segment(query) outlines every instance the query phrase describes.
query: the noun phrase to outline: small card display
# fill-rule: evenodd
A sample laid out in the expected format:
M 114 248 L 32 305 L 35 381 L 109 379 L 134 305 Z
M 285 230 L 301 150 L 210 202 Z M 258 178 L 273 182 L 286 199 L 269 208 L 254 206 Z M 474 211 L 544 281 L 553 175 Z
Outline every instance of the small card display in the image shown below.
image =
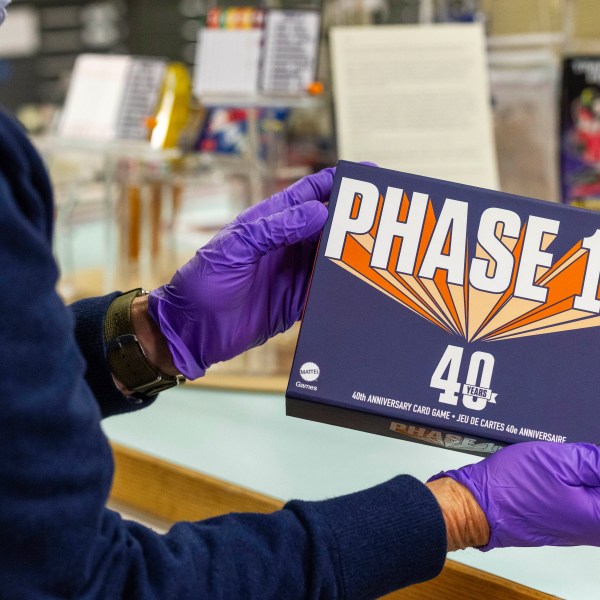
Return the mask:
M 59 128 L 59 134 L 64 137 L 101 141 L 122 140 L 143 140 L 149 138 L 149 130 L 145 121 L 154 115 L 166 69 L 166 62 L 159 59 L 134 57 L 123 55 L 108 55 L 82 54 L 76 61 Z
M 264 53 L 261 74 L 261 88 L 264 93 L 304 93 L 315 79 L 320 25 L 319 13 L 315 11 L 304 11 L 270 10 L 267 15 Z
M 200 98 L 226 96 L 238 96 L 253 99 L 260 96 L 279 95 L 287 96 L 306 95 L 315 78 L 320 34 L 320 12 L 315 10 L 265 9 L 238 8 L 212 9 L 207 15 L 206 27 L 199 30 L 194 78 L 194 91 Z

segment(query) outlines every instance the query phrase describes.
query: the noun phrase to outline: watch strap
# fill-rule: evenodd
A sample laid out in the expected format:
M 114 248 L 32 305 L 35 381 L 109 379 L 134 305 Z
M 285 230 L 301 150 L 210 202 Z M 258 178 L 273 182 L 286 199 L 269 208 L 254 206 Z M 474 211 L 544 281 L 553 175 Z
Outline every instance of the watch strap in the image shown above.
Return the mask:
M 173 376 L 162 373 L 147 358 L 135 334 L 131 318 L 131 307 L 134 299 L 147 293 L 142 289 L 138 288 L 125 293 L 113 300 L 108 309 L 105 320 L 104 329 L 104 337 L 106 345 L 107 357 L 114 376 L 135 396 L 153 396 L 162 391 L 183 383 L 186 379 L 181 375 Z

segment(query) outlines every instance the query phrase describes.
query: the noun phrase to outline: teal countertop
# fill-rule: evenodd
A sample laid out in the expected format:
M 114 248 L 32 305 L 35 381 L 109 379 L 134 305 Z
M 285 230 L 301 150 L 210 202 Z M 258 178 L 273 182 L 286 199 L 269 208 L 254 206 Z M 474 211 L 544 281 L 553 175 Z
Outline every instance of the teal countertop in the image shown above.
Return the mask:
M 286 417 L 284 397 L 279 394 L 228 392 L 189 387 L 163 392 L 154 405 L 143 411 L 106 420 L 103 426 L 109 438 L 116 442 L 172 462 L 283 500 L 294 498 L 319 499 L 351 492 L 379 483 L 400 473 L 407 473 L 423 480 L 440 471 L 455 468 L 479 459 L 451 451 Z M 600 594 L 600 549 L 587 547 L 571 548 L 548 548 L 534 549 L 511 548 L 484 553 L 474 550 L 461 551 L 450 554 L 450 558 L 545 592 L 569 599 L 597 598 Z

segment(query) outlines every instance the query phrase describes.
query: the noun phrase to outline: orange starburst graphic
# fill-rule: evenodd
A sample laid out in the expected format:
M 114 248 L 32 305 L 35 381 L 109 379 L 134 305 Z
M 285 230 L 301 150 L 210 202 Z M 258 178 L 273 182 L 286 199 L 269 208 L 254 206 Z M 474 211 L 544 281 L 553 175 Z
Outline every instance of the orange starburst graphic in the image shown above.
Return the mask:
M 546 298 L 544 302 L 519 298 L 514 294 L 527 226 L 523 225 L 517 237 L 505 236 L 501 222 L 496 229 L 496 237 L 510 252 L 514 260 L 512 277 L 507 289 L 500 293 L 492 293 L 476 289 L 469 282 L 469 255 L 465 247 L 464 281 L 459 285 L 448 281 L 447 271 L 438 268 L 432 278 L 420 277 L 419 273 L 435 228 L 437 219 L 429 199 L 413 272 L 408 274 L 396 272 L 402 241 L 400 237 L 394 238 L 387 268 L 371 267 L 371 260 L 384 199 L 380 197 L 378 211 L 373 226 L 369 232 L 362 234 L 347 233 L 340 261 L 334 258 L 330 260 L 426 320 L 448 332 L 462 337 L 469 341 L 495 341 L 600 326 L 600 315 L 575 308 L 575 298 L 581 294 L 588 253 L 580 241 L 550 267 L 538 267 L 534 280 L 536 286 L 547 288 Z M 478 242 L 475 251 L 475 257 L 488 260 L 488 275 L 492 277 L 496 263 Z M 410 206 L 410 199 L 404 193 L 397 220 L 405 222 Z M 545 251 L 557 236 L 545 233 L 540 250 Z M 444 253 L 449 253 L 452 241 L 450 233 L 445 243 Z M 352 212 L 357 215 L 359 198 Z

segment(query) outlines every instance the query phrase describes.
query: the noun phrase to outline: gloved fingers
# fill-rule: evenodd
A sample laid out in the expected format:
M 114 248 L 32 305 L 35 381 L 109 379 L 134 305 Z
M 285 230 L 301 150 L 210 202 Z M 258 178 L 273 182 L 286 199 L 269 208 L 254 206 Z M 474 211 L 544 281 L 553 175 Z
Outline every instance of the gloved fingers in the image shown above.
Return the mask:
M 281 212 L 287 208 L 316 200 L 324 202 L 329 199 L 335 173 L 335 168 L 328 168 L 303 178 L 284 190 L 257 204 L 245 210 L 235 219 L 234 224 L 251 222 Z
M 241 223 L 236 230 L 238 234 L 238 244 L 244 244 L 248 264 L 255 261 L 269 252 L 294 244 L 312 237 L 323 227 L 328 215 L 328 209 L 318 201 L 313 200 L 297 206 L 293 206 L 275 214 L 247 223 Z
M 290 205 L 297 205 L 304 202 L 316 199 L 322 202 L 327 202 L 331 194 L 333 182 L 335 176 L 336 168 L 330 167 L 309 176 L 303 178 L 285 190 L 288 196 L 287 201 Z M 376 163 L 366 162 L 362 162 L 359 164 L 376 167 Z
M 494 454 L 490 459 L 495 469 L 506 469 L 505 463 L 509 458 L 512 466 L 511 476 L 529 480 L 533 484 L 550 479 L 568 486 L 577 486 L 600 487 L 600 447 L 590 444 L 584 443 L 524 442 L 507 447 Z
M 329 200 L 335 175 L 335 167 L 325 169 L 301 179 L 291 186 L 284 190 L 285 200 L 288 206 L 293 206 L 298 205 L 307 201 L 317 200 L 321 202 L 325 202 Z
M 583 485 L 590 487 L 600 487 L 600 447 L 585 443 L 572 443 L 570 444 L 544 444 L 545 465 L 562 478 L 567 484 L 575 486 Z
M 300 204 L 304 202 L 316 199 L 322 202 L 328 202 L 332 191 L 333 180 L 335 176 L 336 167 L 324 169 L 312 175 L 303 178 L 285 190 L 284 194 L 288 195 L 285 201 L 288 205 L 292 206 Z M 375 163 L 365 162 L 359 164 L 376 167 Z M 279 209 L 281 210 L 286 206 L 283 206 Z

